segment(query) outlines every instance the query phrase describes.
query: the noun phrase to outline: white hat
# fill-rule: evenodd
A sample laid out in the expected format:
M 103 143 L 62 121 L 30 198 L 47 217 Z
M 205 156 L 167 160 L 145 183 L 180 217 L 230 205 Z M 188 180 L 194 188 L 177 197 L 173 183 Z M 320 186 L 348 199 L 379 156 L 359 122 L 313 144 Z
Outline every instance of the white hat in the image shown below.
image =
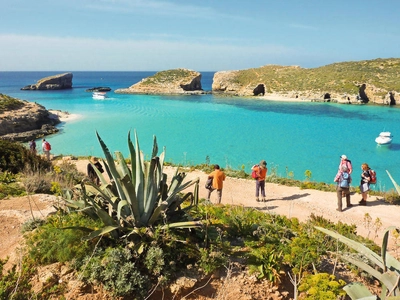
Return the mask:
M 342 156 L 341 154 L 341 159 L 342 159 L 346 160 L 347 158 L 347 156 L 343 154 Z

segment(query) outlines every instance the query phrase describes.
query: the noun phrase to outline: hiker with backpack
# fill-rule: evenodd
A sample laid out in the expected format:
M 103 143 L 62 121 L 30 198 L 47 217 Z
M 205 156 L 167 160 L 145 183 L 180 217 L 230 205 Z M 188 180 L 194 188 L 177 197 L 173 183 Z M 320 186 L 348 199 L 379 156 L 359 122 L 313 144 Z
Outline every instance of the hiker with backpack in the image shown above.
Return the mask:
M 42 143 L 42 148 L 43 152 L 45 155 L 47 160 L 50 160 L 50 153 L 51 147 L 50 143 L 43 138 Z
M 339 165 L 338 170 L 340 173 L 341 167 L 341 166 L 345 165 L 347 167 L 349 175 L 350 174 L 352 173 L 352 165 L 351 161 L 347 158 L 347 156 L 343 154 L 343 155 L 340 156 L 341 159 Z M 347 196 L 343 193 L 342 196 L 343 197 Z
M 340 169 L 336 175 L 333 182 L 337 182 L 337 194 L 338 206 L 337 211 L 342 212 L 342 194 L 344 194 L 346 199 L 346 207 L 349 208 L 353 206 L 350 202 L 350 186 L 352 179 L 347 166 L 343 164 Z
M 257 203 L 258 202 L 260 202 L 259 195 L 261 190 L 262 201 L 264 202 L 266 201 L 265 188 L 265 179 L 268 171 L 267 164 L 265 160 L 261 160 L 259 165 L 254 165 L 252 168 L 252 176 L 256 181 L 256 190 L 255 194 Z
M 359 204 L 365 206 L 367 205 L 368 192 L 370 189 L 370 183 L 372 180 L 372 178 L 369 165 L 367 163 L 363 163 L 361 166 L 362 171 L 361 176 L 360 189 L 362 196 L 362 198 L 360 202 L 359 200 Z

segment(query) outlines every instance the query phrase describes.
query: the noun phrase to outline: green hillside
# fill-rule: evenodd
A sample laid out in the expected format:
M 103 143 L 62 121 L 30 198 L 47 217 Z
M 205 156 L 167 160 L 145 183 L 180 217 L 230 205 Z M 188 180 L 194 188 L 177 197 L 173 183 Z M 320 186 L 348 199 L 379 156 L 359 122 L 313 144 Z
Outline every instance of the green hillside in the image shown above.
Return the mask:
M 289 66 L 267 65 L 262 67 L 238 71 L 233 81 L 243 86 L 250 85 L 255 85 L 261 82 L 267 85 L 267 92 L 275 91 L 279 91 L 283 92 L 297 90 L 302 91 L 306 90 L 311 91 L 334 91 L 340 93 L 358 94 L 358 86 L 365 84 L 372 85 L 379 89 L 382 89 L 382 95 L 389 91 L 400 91 L 400 58 L 390 58 L 388 59 L 380 59 L 361 61 L 336 63 L 316 68 L 312 68 L 308 69 L 295 66 Z

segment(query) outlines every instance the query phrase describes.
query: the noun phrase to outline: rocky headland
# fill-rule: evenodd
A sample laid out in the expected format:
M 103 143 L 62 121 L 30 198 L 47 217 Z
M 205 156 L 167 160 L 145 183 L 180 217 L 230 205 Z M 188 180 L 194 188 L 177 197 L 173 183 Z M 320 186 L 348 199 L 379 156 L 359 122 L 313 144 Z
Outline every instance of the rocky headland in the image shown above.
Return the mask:
M 212 92 L 243 97 L 258 96 L 266 98 L 279 98 L 292 100 L 325 101 L 344 103 L 370 103 L 390 105 L 400 104 L 400 59 L 377 59 L 375 60 L 337 63 L 317 68 L 307 69 L 296 66 L 286 66 L 268 65 L 253 69 L 216 72 L 213 79 Z
M 206 93 L 202 90 L 201 79 L 202 75 L 198 72 L 186 69 L 174 69 L 159 72 L 152 76 L 143 79 L 139 82 L 133 85 L 128 88 L 115 90 L 115 93 L 128 94 L 199 94 Z
M 13 141 L 26 142 L 32 139 L 36 139 L 60 131 L 54 126 L 60 123 L 60 119 L 57 113 L 46 110 L 46 108 L 39 104 L 20 100 L 4 95 L 0 94 L 0 139 Z
M 252 97 L 259 97 L 270 100 L 295 101 L 319 101 L 352 104 L 363 104 L 370 103 L 388 105 L 400 104 L 400 59 L 391 58 L 389 59 L 379 59 L 363 61 L 336 63 L 316 68 L 307 69 L 296 66 L 288 66 L 268 65 L 253 69 L 225 71 L 219 71 L 214 74 L 212 85 L 212 91 L 203 91 L 201 83 L 201 73 L 185 69 L 176 69 L 159 72 L 125 89 L 117 89 L 115 93 L 138 94 L 199 94 L 210 93 L 229 96 Z
M 35 84 L 31 84 L 20 89 L 23 90 L 52 90 L 71 89 L 72 87 L 72 82 L 73 74 L 71 73 L 62 73 L 64 74 L 60 74 L 43 78 L 39 80 Z

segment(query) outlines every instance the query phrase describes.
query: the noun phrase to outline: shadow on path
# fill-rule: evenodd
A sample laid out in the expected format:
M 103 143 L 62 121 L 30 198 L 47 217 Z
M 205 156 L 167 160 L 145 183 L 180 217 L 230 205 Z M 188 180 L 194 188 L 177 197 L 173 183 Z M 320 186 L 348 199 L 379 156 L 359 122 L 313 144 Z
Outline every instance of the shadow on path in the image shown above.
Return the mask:
M 267 202 L 277 200 L 294 200 L 309 196 L 311 194 L 307 193 L 303 193 L 305 194 L 296 194 L 289 196 L 280 198 L 272 199 L 268 199 Z

